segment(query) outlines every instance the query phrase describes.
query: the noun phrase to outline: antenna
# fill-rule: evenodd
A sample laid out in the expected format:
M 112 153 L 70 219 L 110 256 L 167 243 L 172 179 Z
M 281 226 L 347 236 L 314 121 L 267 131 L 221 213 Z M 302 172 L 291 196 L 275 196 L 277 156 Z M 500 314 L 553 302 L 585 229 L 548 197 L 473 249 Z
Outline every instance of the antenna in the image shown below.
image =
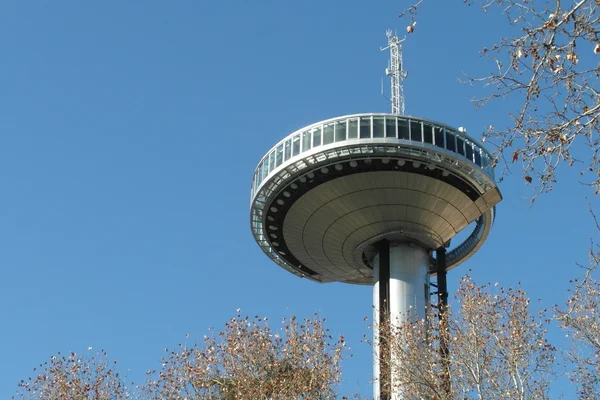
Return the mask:
M 405 111 L 405 107 L 402 81 L 407 75 L 403 69 L 402 54 L 402 46 L 401 44 L 405 39 L 400 40 L 396 34 L 392 34 L 392 30 L 387 30 L 386 35 L 388 39 L 388 43 L 387 47 L 380 49 L 383 51 L 390 49 L 390 58 L 388 66 L 386 69 L 386 76 L 390 77 L 391 81 L 391 97 L 392 113 L 402 115 Z

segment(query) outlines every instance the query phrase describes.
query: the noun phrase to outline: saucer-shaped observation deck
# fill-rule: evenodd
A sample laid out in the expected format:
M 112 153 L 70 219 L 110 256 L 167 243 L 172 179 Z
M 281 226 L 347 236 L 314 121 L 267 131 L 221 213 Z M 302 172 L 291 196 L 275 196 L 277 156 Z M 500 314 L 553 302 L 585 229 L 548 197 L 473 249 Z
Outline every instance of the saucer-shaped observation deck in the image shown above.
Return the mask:
M 374 252 L 372 245 L 382 239 L 399 242 L 413 242 L 427 249 L 435 249 L 445 245 L 459 232 L 474 222 L 474 229 L 464 242 L 447 252 L 446 269 L 453 268 L 471 256 L 486 239 L 494 219 L 494 207 L 502 198 L 494 180 L 491 155 L 477 142 L 464 133 L 443 124 L 422 119 L 394 114 L 361 114 L 334 118 L 311 125 L 293 133 L 274 146 L 260 162 L 255 171 L 251 189 L 251 227 L 255 239 L 264 252 L 280 266 L 297 275 L 321 282 L 336 281 L 359 284 L 373 284 L 373 272 L 371 263 Z

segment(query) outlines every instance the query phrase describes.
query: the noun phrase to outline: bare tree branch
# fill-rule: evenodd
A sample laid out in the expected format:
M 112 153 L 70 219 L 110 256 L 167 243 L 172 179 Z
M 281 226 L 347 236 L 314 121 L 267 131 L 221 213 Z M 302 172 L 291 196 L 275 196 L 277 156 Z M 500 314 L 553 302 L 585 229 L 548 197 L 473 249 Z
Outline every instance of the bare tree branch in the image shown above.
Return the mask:
M 568 166 L 579 165 L 583 183 L 594 188 L 596 194 L 600 193 L 600 167 L 598 154 L 600 146 L 598 131 L 600 120 L 600 95 L 597 89 L 600 75 L 600 3 L 594 0 L 561 1 L 557 0 L 466 0 L 466 4 L 478 4 L 486 11 L 495 6 L 506 16 L 507 25 L 518 28 L 523 34 L 519 36 L 498 38 L 498 43 L 481 50 L 481 54 L 493 63 L 495 71 L 484 77 L 467 76 L 464 82 L 489 90 L 489 94 L 473 100 L 476 107 L 485 107 L 497 100 L 508 100 L 515 104 L 511 124 L 505 127 L 489 127 L 483 138 L 495 145 L 496 162 L 506 158 L 511 163 L 519 162 L 522 166 L 524 179 L 536 187 L 536 195 L 553 190 L 556 180 L 556 172 L 563 165 Z M 418 8 L 423 4 L 420 0 L 399 15 L 409 15 L 413 24 Z

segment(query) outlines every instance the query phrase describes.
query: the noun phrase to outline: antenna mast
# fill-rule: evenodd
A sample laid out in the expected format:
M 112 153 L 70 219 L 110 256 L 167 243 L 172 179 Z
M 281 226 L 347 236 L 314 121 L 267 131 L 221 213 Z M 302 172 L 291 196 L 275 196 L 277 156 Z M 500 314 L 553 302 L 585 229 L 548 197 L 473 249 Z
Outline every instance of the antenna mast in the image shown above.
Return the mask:
M 388 39 L 388 46 L 381 49 L 383 51 L 389 49 L 390 51 L 390 58 L 388 66 L 386 69 L 386 76 L 390 77 L 391 81 L 391 97 L 392 113 L 402 115 L 405 111 L 405 106 L 402 81 L 407 75 L 403 69 L 402 54 L 402 43 L 404 39 L 400 40 L 396 34 L 392 34 L 392 30 L 387 30 L 386 35 Z

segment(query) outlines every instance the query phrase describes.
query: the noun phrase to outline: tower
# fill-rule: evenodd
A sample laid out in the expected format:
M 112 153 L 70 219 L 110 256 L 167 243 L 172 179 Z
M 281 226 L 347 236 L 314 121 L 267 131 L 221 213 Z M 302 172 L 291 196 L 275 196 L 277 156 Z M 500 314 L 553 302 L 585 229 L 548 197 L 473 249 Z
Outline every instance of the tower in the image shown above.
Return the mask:
M 487 238 L 494 219 L 495 206 L 502 198 L 495 181 L 491 155 L 463 129 L 421 118 L 402 115 L 404 104 L 401 81 L 406 76 L 403 70 L 401 41 L 388 30 L 388 48 L 391 55 L 387 73 L 391 80 L 392 113 L 370 113 L 341 116 L 311 124 L 288 135 L 268 151 L 255 169 L 251 189 L 250 219 L 253 236 L 265 254 L 281 267 L 298 276 L 322 283 L 339 282 L 373 286 L 374 322 L 385 313 L 397 321 L 412 317 L 424 317 L 429 298 L 430 276 L 437 274 L 439 286 L 445 282 L 445 272 L 459 265 L 475 253 Z M 378 346 L 375 342 L 374 373 L 375 399 L 397 399 L 399 394 L 380 389 L 384 381 L 393 379 L 388 371 L 380 371 Z M 456 234 L 472 224 L 474 229 L 463 242 L 447 251 L 447 247 Z M 443 300 L 445 290 L 437 287 Z

